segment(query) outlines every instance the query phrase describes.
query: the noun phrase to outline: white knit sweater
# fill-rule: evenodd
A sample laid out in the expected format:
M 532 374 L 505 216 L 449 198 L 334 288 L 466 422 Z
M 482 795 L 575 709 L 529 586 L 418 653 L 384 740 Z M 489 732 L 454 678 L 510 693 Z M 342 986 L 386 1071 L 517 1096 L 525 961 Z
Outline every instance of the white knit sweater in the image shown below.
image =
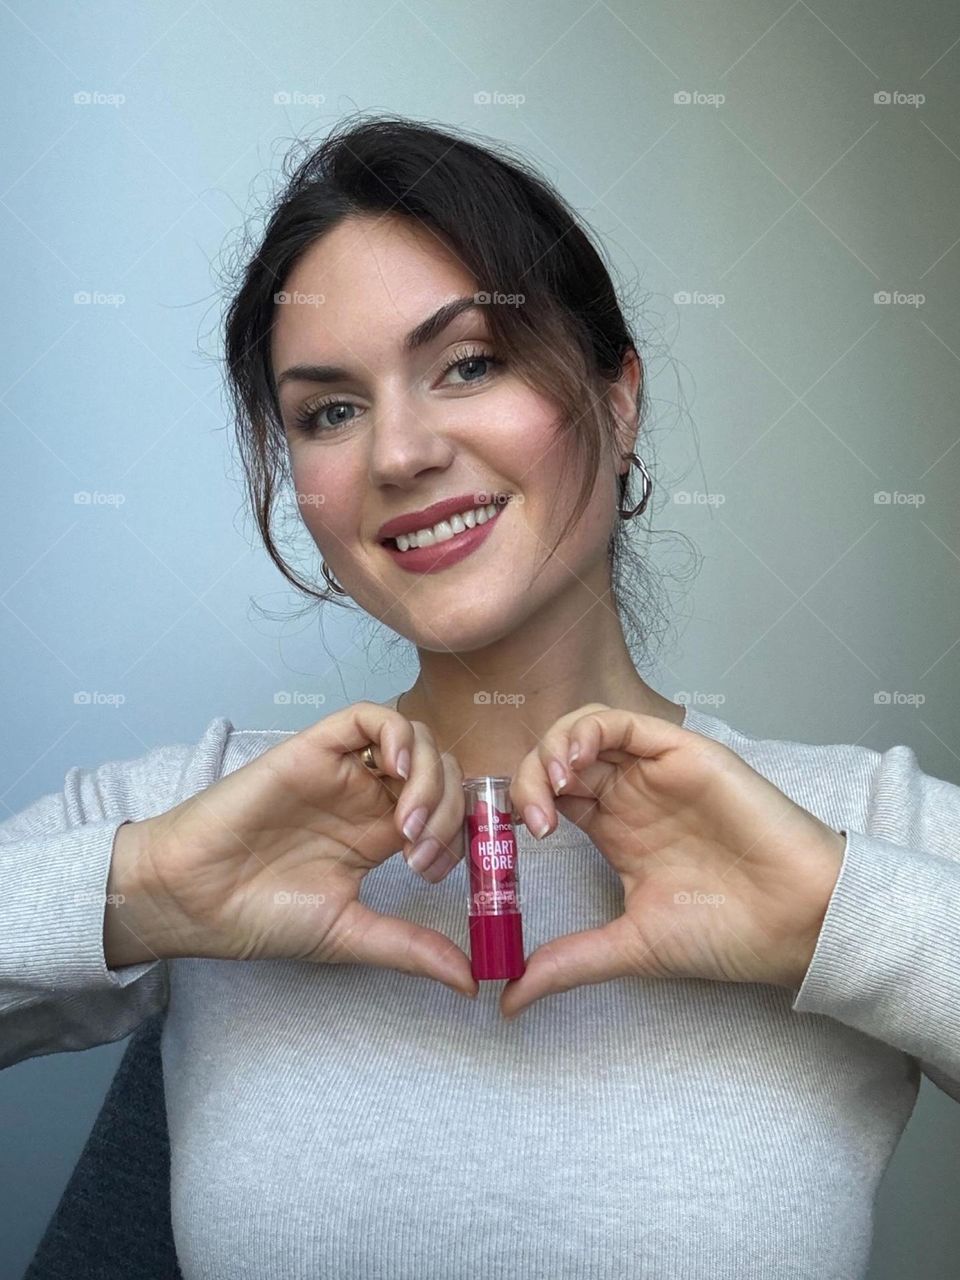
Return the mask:
M 539 1001 L 511 1024 L 498 1015 L 499 982 L 484 983 L 474 1003 L 430 980 L 370 966 L 188 959 L 106 969 L 102 943 L 104 896 L 114 835 L 123 819 L 153 816 L 244 764 L 280 740 L 277 731 L 235 730 L 226 718 L 213 719 L 194 744 L 165 745 L 134 759 L 69 770 L 64 786 L 0 825 L 0 1067 L 43 1053 L 80 1049 L 124 1037 L 148 1014 L 166 1008 L 162 1048 L 172 1159 L 172 1207 L 176 1243 L 185 1280 L 557 1280 L 800 1280 L 856 1280 L 867 1268 L 875 1190 L 913 1108 L 922 1070 L 960 1101 L 960 787 L 921 772 L 913 750 L 756 739 L 692 707 L 684 727 L 724 742 L 793 799 L 848 836 L 843 861 L 810 967 L 796 992 L 769 985 L 633 978 L 588 986 Z M 620 914 L 620 882 L 586 835 L 561 815 L 558 830 L 540 842 L 518 827 L 525 949 Z M 440 930 L 468 950 L 464 865 L 437 886 L 424 883 L 396 855 L 363 881 L 364 902 Z

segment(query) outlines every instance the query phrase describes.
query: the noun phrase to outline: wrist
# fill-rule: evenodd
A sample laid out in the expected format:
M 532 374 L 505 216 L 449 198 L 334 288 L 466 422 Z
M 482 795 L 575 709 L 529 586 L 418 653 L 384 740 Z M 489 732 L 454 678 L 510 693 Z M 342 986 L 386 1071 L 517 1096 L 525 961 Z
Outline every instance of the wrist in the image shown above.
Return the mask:
M 152 877 L 154 828 L 148 820 L 124 822 L 116 831 L 106 891 L 103 937 L 104 958 L 110 969 L 156 960 L 191 954 L 186 942 L 187 931 L 174 905 L 170 903 Z
M 807 916 L 806 926 L 797 940 L 795 951 L 796 955 L 788 977 L 780 984 L 797 990 L 802 985 L 813 959 L 828 907 L 838 880 L 846 847 L 847 837 L 845 830 L 839 832 L 822 824 L 823 828 L 823 838 L 818 849 L 819 856 L 811 866 L 806 884 L 807 894 L 811 904 Z

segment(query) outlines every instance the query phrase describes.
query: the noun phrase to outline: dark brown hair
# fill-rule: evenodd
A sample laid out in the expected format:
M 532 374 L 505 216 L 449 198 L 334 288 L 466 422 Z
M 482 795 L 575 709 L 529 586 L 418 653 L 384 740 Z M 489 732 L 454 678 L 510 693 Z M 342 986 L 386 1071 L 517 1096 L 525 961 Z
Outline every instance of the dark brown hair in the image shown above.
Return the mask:
M 573 450 L 581 479 L 579 492 L 551 555 L 587 506 L 607 441 L 612 448 L 615 419 L 603 391 L 620 376 L 624 355 L 636 349 L 609 274 L 596 248 L 564 199 L 521 159 L 443 128 L 400 116 L 380 115 L 343 121 L 298 163 L 286 158 L 283 184 L 255 250 L 247 255 L 225 319 L 225 361 L 247 491 L 260 534 L 272 560 L 295 589 L 318 601 L 349 605 L 348 598 L 313 586 L 289 568 L 276 547 L 272 529 L 278 496 L 291 481 L 288 451 L 270 357 L 270 340 L 277 295 L 302 253 L 346 218 L 357 215 L 398 216 L 415 219 L 458 257 L 483 293 L 514 296 L 512 303 L 487 308 L 492 344 L 516 374 L 558 406 L 557 432 Z M 619 619 L 634 647 L 647 648 L 654 579 L 647 562 L 630 548 L 630 528 L 649 518 L 649 506 L 640 519 L 619 520 L 608 545 L 612 587 Z M 619 505 L 634 506 L 643 490 L 628 483 L 639 472 L 633 467 L 619 479 Z M 642 421 L 646 398 L 642 379 L 637 401 L 638 421 Z M 653 474 L 647 440 L 636 448 Z

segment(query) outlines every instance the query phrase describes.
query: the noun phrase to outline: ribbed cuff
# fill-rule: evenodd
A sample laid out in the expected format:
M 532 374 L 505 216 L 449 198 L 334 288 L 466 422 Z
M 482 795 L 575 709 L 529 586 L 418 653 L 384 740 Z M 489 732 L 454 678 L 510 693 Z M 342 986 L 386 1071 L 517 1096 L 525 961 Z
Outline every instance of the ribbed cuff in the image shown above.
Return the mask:
M 0 974 L 5 1000 L 31 999 L 50 993 L 59 997 L 129 986 L 159 965 L 160 959 L 112 969 L 107 966 L 102 943 L 107 886 L 115 836 L 122 822 L 111 820 L 88 824 L 69 831 L 34 837 L 0 846 Z
M 793 1011 L 825 1014 L 899 1049 L 960 1076 L 960 862 L 913 847 L 900 846 L 884 838 L 848 831 L 842 863 L 810 964 L 792 1004 Z

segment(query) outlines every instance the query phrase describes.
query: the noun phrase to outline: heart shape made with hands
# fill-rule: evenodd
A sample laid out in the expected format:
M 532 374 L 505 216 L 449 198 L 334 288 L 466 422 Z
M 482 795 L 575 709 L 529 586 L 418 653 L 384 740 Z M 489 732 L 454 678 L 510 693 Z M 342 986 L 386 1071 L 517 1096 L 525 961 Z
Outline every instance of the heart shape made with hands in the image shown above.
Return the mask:
M 560 717 L 516 768 L 510 790 L 511 800 L 521 813 L 533 803 L 546 813 L 554 830 L 553 810 L 580 827 L 619 876 L 624 890 L 623 914 L 603 926 L 554 938 L 531 952 L 523 976 L 504 985 L 500 1009 L 509 1019 L 540 998 L 586 984 L 633 976 L 799 985 L 809 964 L 842 863 L 846 838 L 794 801 L 723 743 L 661 718 L 590 703 Z

